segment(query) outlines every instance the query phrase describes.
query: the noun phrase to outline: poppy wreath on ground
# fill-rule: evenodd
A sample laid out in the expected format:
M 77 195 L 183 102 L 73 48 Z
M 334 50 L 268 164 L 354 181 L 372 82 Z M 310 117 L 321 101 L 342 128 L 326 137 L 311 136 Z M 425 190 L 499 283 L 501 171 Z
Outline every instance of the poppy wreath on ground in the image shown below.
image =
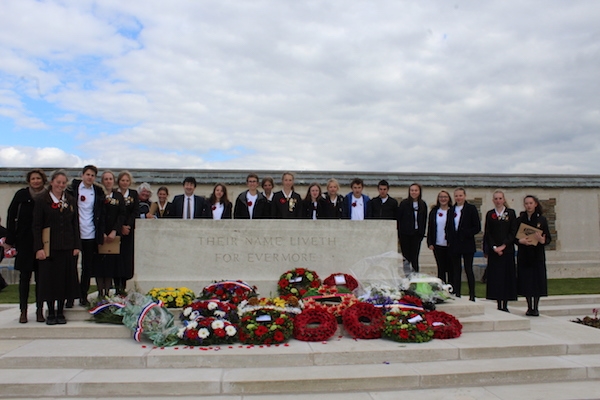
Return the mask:
M 302 313 L 296 316 L 294 320 L 294 324 L 293 337 L 298 340 L 315 342 L 320 341 L 326 341 L 334 335 L 337 329 L 337 319 L 324 307 L 320 306 L 316 306 L 309 309 L 305 309 Z
M 278 283 L 278 293 L 282 296 L 292 295 L 300 297 L 304 296 L 310 288 L 319 288 L 321 284 L 318 274 L 314 271 L 303 268 L 296 268 L 283 273 L 280 277 Z
M 386 314 L 384 318 L 383 336 L 398 342 L 408 342 L 417 343 L 428 342 L 433 338 L 434 334 L 433 330 L 424 317 L 423 312 L 396 310 Z
M 207 318 L 201 318 L 196 321 L 184 321 L 184 327 L 179 329 L 177 336 L 186 344 L 194 346 L 207 346 L 219 344 L 230 344 L 237 341 L 238 327 L 229 321 L 211 317 Z
M 462 332 L 462 325 L 457 318 L 452 315 L 442 311 L 432 311 L 425 314 L 425 318 L 433 329 L 435 339 L 445 339 L 456 338 L 460 336 Z
M 323 307 L 336 318 L 340 318 L 345 310 L 351 306 L 359 302 L 359 301 L 353 294 L 345 293 L 337 293 L 327 290 L 327 293 L 314 295 L 315 296 L 306 297 L 302 300 L 305 309 L 313 308 L 318 306 Z M 335 287 L 325 287 L 327 288 L 331 288 L 335 289 Z M 324 288 L 323 286 L 319 291 Z
M 283 343 L 289 339 L 293 333 L 293 319 L 287 314 L 278 310 L 270 309 L 259 309 L 243 314 L 240 320 L 240 327 L 239 338 L 242 343 L 249 344 L 266 344 L 266 345 Z
M 217 299 L 223 301 L 228 301 L 237 304 L 241 303 L 244 300 L 257 296 L 256 287 L 248 284 L 240 280 L 235 281 L 231 280 L 226 280 L 222 281 L 216 282 L 203 288 L 202 294 L 198 298 L 204 300 Z
M 342 315 L 343 325 L 346 330 L 353 338 L 366 339 L 373 339 L 380 338 L 382 334 L 383 320 L 383 314 L 382 309 L 368 303 L 359 302 L 346 309 Z
M 195 301 L 187 307 L 185 307 L 180 315 L 180 320 L 185 321 L 194 321 L 202 318 L 213 317 L 221 319 L 226 319 L 232 322 L 237 322 L 238 318 L 236 305 L 232 303 L 224 302 L 212 299 L 214 300 L 197 300 Z
M 327 277 L 323 282 L 324 285 L 331 286 L 337 286 L 346 288 L 350 291 L 352 291 L 358 287 L 358 283 L 356 279 L 352 275 L 341 273 L 334 273 Z

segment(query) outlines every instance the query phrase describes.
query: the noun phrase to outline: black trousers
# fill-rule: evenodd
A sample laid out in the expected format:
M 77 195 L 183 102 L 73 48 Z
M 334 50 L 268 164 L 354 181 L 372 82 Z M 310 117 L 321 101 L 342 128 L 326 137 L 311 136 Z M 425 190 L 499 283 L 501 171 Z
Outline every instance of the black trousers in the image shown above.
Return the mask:
M 440 246 L 434 245 L 434 249 L 433 251 L 437 266 L 438 276 L 439 279 L 446 283 L 450 283 L 454 280 L 452 262 L 449 251 L 448 247 L 444 246 Z
M 30 290 L 30 284 L 32 275 L 34 275 L 35 285 L 35 297 L 37 308 L 42 308 L 43 303 L 40 299 L 39 287 L 38 280 L 38 274 L 37 270 L 29 270 L 25 271 L 20 271 L 19 284 L 19 296 L 20 310 L 27 310 L 28 306 L 28 302 Z
M 461 294 L 462 268 L 461 260 L 464 261 L 464 268 L 467 278 L 470 298 L 475 298 L 475 280 L 473 271 L 473 267 L 474 253 L 452 253 L 451 255 L 453 271 L 454 271 L 454 282 L 451 282 L 456 296 L 460 298 Z
M 82 257 L 81 267 L 80 290 L 80 299 L 87 299 L 87 296 L 90 286 L 91 277 L 93 269 L 94 258 L 97 252 L 97 245 L 95 239 L 81 239 L 82 247 L 81 251 Z
M 419 271 L 419 256 L 421 244 L 423 237 L 417 234 L 415 235 L 404 235 L 400 234 L 400 245 L 402 254 L 404 258 L 410 262 L 414 271 L 417 272 Z

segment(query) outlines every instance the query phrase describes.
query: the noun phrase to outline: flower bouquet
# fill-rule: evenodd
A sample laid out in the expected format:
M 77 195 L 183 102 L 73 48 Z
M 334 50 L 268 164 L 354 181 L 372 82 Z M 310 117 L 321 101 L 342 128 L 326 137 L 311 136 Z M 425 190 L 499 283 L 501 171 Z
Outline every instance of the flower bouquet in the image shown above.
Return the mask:
M 373 339 L 380 338 L 382 334 L 383 320 L 383 310 L 370 303 L 359 302 L 346 309 L 342 315 L 343 325 L 346 330 L 352 337 L 362 339 Z
M 278 283 L 278 292 L 281 296 L 292 295 L 299 297 L 303 297 L 310 288 L 317 288 L 321 286 L 321 281 L 317 273 L 314 271 L 303 268 L 296 268 L 286 272 L 280 276 Z
M 434 335 L 433 330 L 427 321 L 424 317 L 423 313 L 412 311 L 395 310 L 386 314 L 384 318 L 383 335 L 385 337 L 400 342 L 411 342 L 418 343 L 430 341 Z
M 293 338 L 304 341 L 323 341 L 327 340 L 333 336 L 337 329 L 337 319 L 324 307 L 318 304 L 308 309 L 304 309 L 302 313 L 296 316 L 294 320 Z
M 223 302 L 216 300 L 196 300 L 187 307 L 185 307 L 180 315 L 180 320 L 185 321 L 196 321 L 203 318 L 213 317 L 219 319 L 225 319 L 233 322 L 237 322 L 238 318 L 236 305 L 231 303 Z
M 185 321 L 184 326 L 178 330 L 177 335 L 184 343 L 194 346 L 206 346 L 222 344 L 230 344 L 236 342 L 238 330 L 237 326 L 229 321 L 212 317 L 200 318 L 194 321 Z
M 164 305 L 164 307 L 173 308 L 179 308 L 184 307 L 190 304 L 196 297 L 193 291 L 185 287 L 179 288 L 168 287 L 166 288 L 153 288 L 146 294 L 151 297 L 155 300 L 160 300 Z
M 216 299 L 223 301 L 227 301 L 236 304 L 238 304 L 245 300 L 257 296 L 256 287 L 248 284 L 240 280 L 232 281 L 234 280 L 222 280 L 224 281 L 219 281 L 205 287 L 198 298 L 203 300 Z
M 443 339 L 456 338 L 460 336 L 462 331 L 462 324 L 453 315 L 440 311 L 430 311 L 425 314 L 425 318 L 430 326 L 432 327 L 434 333 L 433 338 L 438 339 Z
M 418 273 L 414 273 L 408 276 L 408 284 L 404 289 L 409 290 L 417 294 L 424 302 L 441 303 L 451 298 L 450 291 L 452 290 L 452 286 L 444 283 L 441 279 L 426 274 Z
M 151 296 L 147 296 L 137 292 L 131 292 L 125 299 L 125 306 L 114 313 L 123 317 L 123 325 L 128 327 L 133 333 L 135 340 L 139 342 L 145 337 L 150 340 L 157 346 L 171 346 L 175 345 L 180 341 L 177 335 L 178 329 L 174 324 L 174 316 L 170 313 L 168 309 L 164 308 L 161 301 L 154 300 Z
M 125 307 L 125 297 L 117 294 L 105 297 L 99 297 L 95 300 L 91 302 L 88 308 L 88 311 L 92 316 L 95 322 L 100 323 L 119 324 L 119 325 L 123 324 L 121 315 L 116 314 L 116 311 L 124 307 Z
M 293 330 L 293 322 L 292 317 L 286 313 L 275 309 L 262 308 L 247 312 L 240 318 L 240 327 L 239 338 L 242 343 L 249 344 L 257 344 L 262 345 L 279 344 L 285 342 L 292 336 Z

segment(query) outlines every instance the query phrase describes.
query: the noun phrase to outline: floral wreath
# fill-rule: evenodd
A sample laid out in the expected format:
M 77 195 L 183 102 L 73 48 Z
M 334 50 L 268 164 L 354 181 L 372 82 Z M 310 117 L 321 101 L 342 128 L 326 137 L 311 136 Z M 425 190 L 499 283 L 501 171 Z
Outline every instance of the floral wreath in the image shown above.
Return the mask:
M 177 335 L 184 343 L 194 346 L 206 346 L 218 344 L 233 343 L 237 341 L 238 327 L 229 321 L 211 317 L 199 319 L 195 321 L 184 321 L 184 327 L 180 328 Z
M 407 342 L 420 343 L 429 341 L 434 337 L 434 332 L 432 328 L 424 317 L 424 314 L 420 312 L 398 310 L 387 313 L 384 318 L 383 336 L 398 342 Z
M 306 309 L 300 314 L 295 317 L 294 322 L 293 337 L 298 340 L 315 342 L 320 341 L 325 341 L 332 337 L 336 333 L 338 325 L 336 319 L 325 307 L 320 306 L 316 306 L 309 309 Z
M 281 275 L 278 282 L 278 293 L 283 296 L 288 295 L 292 295 L 301 297 L 305 295 L 309 288 L 317 288 L 321 286 L 321 281 L 318 276 L 318 274 L 314 271 L 303 268 L 295 268 Z
M 184 307 L 192 303 L 196 297 L 193 291 L 185 287 L 178 288 L 169 287 L 165 288 L 152 288 L 146 295 L 151 296 L 154 300 L 158 300 L 163 301 L 164 307 L 171 308 L 180 307 Z
M 223 301 L 227 301 L 236 304 L 242 303 L 241 302 L 257 295 L 256 288 L 240 280 L 235 281 L 231 280 L 222 280 L 214 283 L 203 288 L 202 294 L 198 298 L 204 300 L 217 299 Z
M 341 273 L 337 272 L 339 273 L 334 273 L 327 277 L 323 282 L 324 285 L 331 286 L 339 286 L 344 287 L 351 291 L 355 290 L 358 286 L 358 282 L 352 275 L 348 274 Z M 342 281 L 343 279 L 343 283 L 337 283 Z
M 359 300 L 352 293 L 342 293 L 338 292 L 337 288 L 333 286 L 323 286 L 316 290 L 310 289 L 303 301 L 304 307 L 306 309 L 318 307 L 323 307 L 336 318 L 341 318 L 344 311 L 351 306 L 359 302 Z
M 288 340 L 293 335 L 293 320 L 289 315 L 278 310 L 264 308 L 251 311 L 243 315 L 240 321 L 241 328 L 239 334 L 239 339 L 242 343 L 249 344 L 279 344 Z
M 438 339 L 445 339 L 456 338 L 460 336 L 462 332 L 462 324 L 452 315 L 442 311 L 431 311 L 425 314 L 425 318 L 430 326 L 433 328 L 434 333 L 433 338 Z
M 203 318 L 212 317 L 220 319 L 225 319 L 234 322 L 238 321 L 237 307 L 234 303 L 223 302 L 216 300 L 196 300 L 187 307 L 183 309 L 183 311 L 180 315 L 180 320 L 185 321 L 196 321 Z
M 342 315 L 343 325 L 346 330 L 352 337 L 362 339 L 373 339 L 380 338 L 382 334 L 383 318 L 383 314 L 382 309 L 368 303 L 359 302 L 346 309 Z
M 265 298 L 260 298 L 254 297 L 244 301 L 238 305 L 238 315 L 240 318 L 245 314 L 254 311 L 266 309 L 274 310 L 291 315 L 301 314 L 303 307 L 303 302 L 298 300 L 295 296 L 285 296 L 287 297 Z
M 414 295 L 409 295 L 405 294 L 398 300 L 393 303 L 382 306 L 388 311 L 398 311 L 396 310 L 408 311 L 413 310 L 419 312 L 425 312 L 422 300 L 418 296 Z

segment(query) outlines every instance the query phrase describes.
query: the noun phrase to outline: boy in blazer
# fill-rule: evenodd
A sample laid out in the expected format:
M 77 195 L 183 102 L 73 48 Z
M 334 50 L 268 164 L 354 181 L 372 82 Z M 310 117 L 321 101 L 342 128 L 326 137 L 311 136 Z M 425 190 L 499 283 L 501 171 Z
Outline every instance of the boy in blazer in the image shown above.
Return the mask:
M 352 192 L 348 193 L 345 197 L 344 211 L 343 218 L 354 220 L 364 220 L 368 214 L 367 209 L 370 198 L 366 195 L 362 194 L 364 183 L 362 179 L 358 178 L 354 178 L 351 183 Z
M 172 203 L 172 212 L 170 216 L 171 218 L 190 219 L 196 219 L 203 218 L 206 212 L 206 200 L 201 196 L 195 195 L 194 192 L 197 185 L 196 179 L 193 177 L 186 177 L 183 182 L 184 194 L 175 196 Z

